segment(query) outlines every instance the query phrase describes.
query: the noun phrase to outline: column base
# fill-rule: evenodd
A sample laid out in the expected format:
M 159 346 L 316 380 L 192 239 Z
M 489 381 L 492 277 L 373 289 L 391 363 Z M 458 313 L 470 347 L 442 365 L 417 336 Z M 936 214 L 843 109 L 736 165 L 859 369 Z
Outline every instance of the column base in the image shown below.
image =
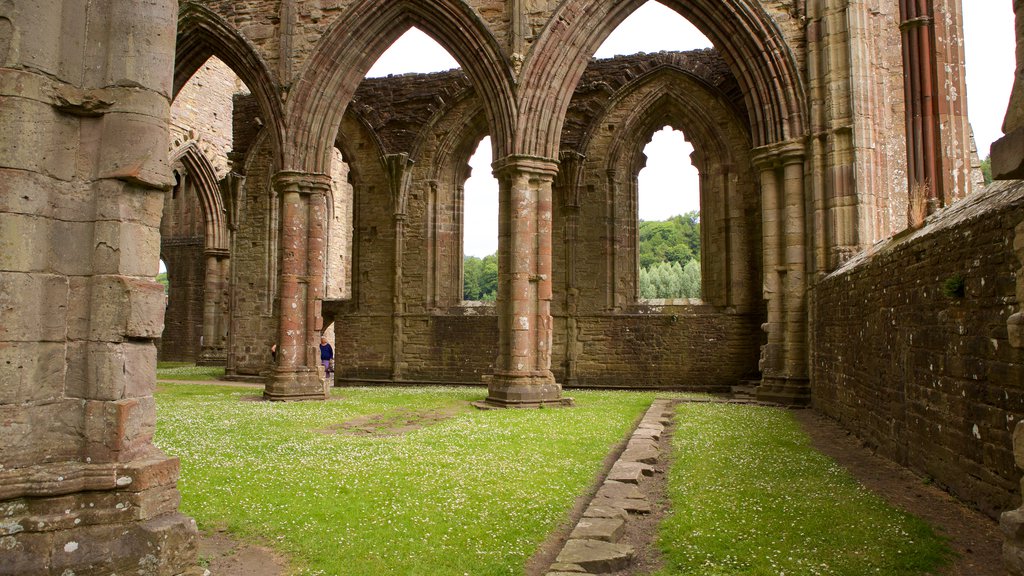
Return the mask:
M 272 371 L 266 383 L 263 398 L 270 401 L 324 401 L 329 397 L 328 384 L 321 373 L 319 369 L 307 369 L 282 371 L 276 370 Z
M 757 401 L 771 403 L 786 406 L 804 407 L 810 405 L 811 398 L 810 380 L 806 378 L 764 377 L 757 389 Z
M 227 362 L 227 357 L 226 350 L 222 348 L 205 348 L 200 351 L 200 354 L 196 362 L 196 366 L 226 366 Z
M 15 471 L 24 477 L 7 477 L 8 485 L 17 484 L 23 495 L 0 502 L 0 574 L 67 575 L 149 574 L 163 576 L 182 574 L 196 565 L 198 532 L 194 521 L 177 511 L 180 497 L 174 481 L 178 472 L 178 459 L 155 459 L 123 464 L 90 465 L 78 463 L 44 465 L 28 470 Z
M 477 407 L 482 409 L 503 408 L 538 408 L 548 406 L 572 406 L 575 402 L 570 398 L 561 397 L 562 386 L 554 381 L 553 375 L 539 376 L 495 375 L 488 384 L 488 396 L 484 401 L 473 403 Z

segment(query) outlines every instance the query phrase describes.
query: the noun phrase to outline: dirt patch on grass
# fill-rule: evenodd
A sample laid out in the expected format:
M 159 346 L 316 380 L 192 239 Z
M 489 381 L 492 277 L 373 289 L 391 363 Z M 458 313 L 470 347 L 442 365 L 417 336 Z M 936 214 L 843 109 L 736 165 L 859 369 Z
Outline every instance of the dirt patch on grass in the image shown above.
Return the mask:
M 409 408 L 403 408 L 387 413 L 362 416 L 319 430 L 324 434 L 342 434 L 354 436 L 365 436 L 378 437 L 399 436 L 443 421 L 451 418 L 470 409 L 470 404 L 466 403 L 438 409 L 420 410 Z
M 288 560 L 269 548 L 236 540 L 223 531 L 200 533 L 198 557 L 200 566 L 210 571 L 212 576 L 282 576 L 288 573 Z
M 1001 576 L 1005 574 L 1002 564 L 1001 549 L 1002 539 L 996 522 L 964 505 L 947 493 L 906 469 L 887 459 L 876 455 L 856 438 L 833 421 L 811 410 L 798 410 L 793 413 L 811 439 L 814 447 L 834 459 L 866 487 L 879 495 L 892 505 L 923 519 L 945 538 L 957 556 L 951 565 L 939 572 L 939 576 Z

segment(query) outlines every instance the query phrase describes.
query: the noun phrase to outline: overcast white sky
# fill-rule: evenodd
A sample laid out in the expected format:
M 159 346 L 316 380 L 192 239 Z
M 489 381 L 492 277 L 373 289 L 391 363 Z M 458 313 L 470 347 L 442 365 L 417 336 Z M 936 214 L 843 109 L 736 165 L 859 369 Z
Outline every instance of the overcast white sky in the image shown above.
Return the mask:
M 1012 0 L 971 0 L 964 3 L 969 113 L 981 157 L 987 156 L 991 143 L 1002 135 L 1001 127 L 1013 81 L 1015 44 Z M 699 208 L 697 193 L 697 173 L 688 160 L 691 149 L 679 132 L 664 131 L 655 134 L 652 142 L 645 150 L 648 156 L 648 167 L 640 173 L 640 219 L 658 220 Z M 710 42 L 685 19 L 659 3 L 651 1 L 636 11 L 607 40 L 594 56 L 604 59 L 615 55 L 666 50 L 686 50 L 711 46 Z M 465 254 L 481 257 L 495 252 L 497 245 L 497 183 L 490 176 L 491 151 L 489 139 L 485 139 L 477 154 L 470 161 L 474 175 L 465 185 Z M 420 31 L 412 29 L 395 43 L 378 61 L 368 74 L 373 77 L 412 72 L 431 72 L 459 67 L 445 50 Z

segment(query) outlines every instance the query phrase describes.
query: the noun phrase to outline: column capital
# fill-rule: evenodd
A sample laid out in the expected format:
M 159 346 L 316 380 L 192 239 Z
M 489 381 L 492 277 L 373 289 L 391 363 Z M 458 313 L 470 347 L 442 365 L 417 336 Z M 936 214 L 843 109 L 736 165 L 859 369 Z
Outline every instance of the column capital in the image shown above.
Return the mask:
M 518 172 L 523 172 L 551 178 L 552 179 L 558 174 L 559 168 L 559 161 L 552 159 L 526 155 L 510 155 L 497 160 L 492 163 L 492 168 L 496 176 L 503 176 Z
M 760 171 L 803 162 L 806 156 L 806 144 L 801 140 L 789 140 L 752 149 L 752 160 L 755 167 Z
M 282 170 L 273 175 L 272 181 L 273 187 L 278 193 L 291 192 L 313 195 L 316 194 L 325 194 L 331 189 L 332 181 L 329 175 L 324 174 Z

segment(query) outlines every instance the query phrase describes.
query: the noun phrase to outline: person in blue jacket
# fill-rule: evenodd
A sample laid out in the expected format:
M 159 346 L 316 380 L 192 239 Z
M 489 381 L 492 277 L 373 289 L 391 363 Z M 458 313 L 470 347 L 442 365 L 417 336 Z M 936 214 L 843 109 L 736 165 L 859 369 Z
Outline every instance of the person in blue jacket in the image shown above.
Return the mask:
M 328 343 L 325 337 L 321 337 L 320 344 L 320 358 L 325 370 L 326 377 L 329 378 L 333 375 L 333 362 L 334 354 L 333 349 L 330 343 Z

